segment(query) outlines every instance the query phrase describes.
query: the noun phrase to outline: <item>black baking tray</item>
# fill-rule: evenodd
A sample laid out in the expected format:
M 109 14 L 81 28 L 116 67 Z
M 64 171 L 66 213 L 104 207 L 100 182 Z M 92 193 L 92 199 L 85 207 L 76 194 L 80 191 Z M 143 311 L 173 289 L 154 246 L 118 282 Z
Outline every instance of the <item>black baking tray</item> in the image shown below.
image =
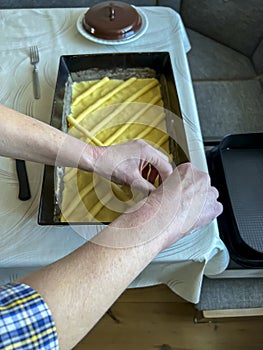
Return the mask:
M 248 134 L 240 134 L 228 135 L 215 147 L 208 153 L 207 157 L 209 170 L 212 180 L 212 184 L 218 188 L 220 195 L 219 199 L 222 203 L 224 207 L 224 211 L 218 218 L 218 222 L 220 235 L 229 251 L 232 260 L 244 267 L 249 268 L 263 268 L 263 133 L 250 133 Z
M 83 80 L 83 75 L 78 73 L 93 69 L 98 72 L 98 77 L 101 78 L 101 74 L 104 70 L 111 71 L 113 77 L 116 77 L 116 72 L 119 69 L 148 68 L 155 71 L 156 77 L 160 82 L 161 92 L 165 109 L 172 112 L 166 119 L 167 128 L 172 135 L 172 139 L 170 143 L 170 151 L 174 156 L 175 161 L 177 164 L 185 162 L 189 160 L 189 156 L 185 132 L 182 121 L 180 131 L 174 127 L 173 113 L 182 120 L 182 116 L 170 56 L 168 52 L 150 52 L 146 53 L 124 53 L 80 55 L 66 55 L 60 57 L 56 86 L 54 96 L 51 120 L 50 124 L 55 127 L 64 131 L 63 126 L 62 119 L 64 104 L 65 87 L 69 80 L 76 81 Z M 65 225 L 65 222 L 60 222 L 60 210 L 58 206 L 55 193 L 54 172 L 54 167 L 45 165 L 38 217 L 38 223 L 41 225 Z M 69 224 L 89 224 L 86 222 L 82 222 L 78 223 L 74 222 Z M 174 140 L 180 140 L 180 147 Z M 91 80 L 87 74 L 87 80 Z

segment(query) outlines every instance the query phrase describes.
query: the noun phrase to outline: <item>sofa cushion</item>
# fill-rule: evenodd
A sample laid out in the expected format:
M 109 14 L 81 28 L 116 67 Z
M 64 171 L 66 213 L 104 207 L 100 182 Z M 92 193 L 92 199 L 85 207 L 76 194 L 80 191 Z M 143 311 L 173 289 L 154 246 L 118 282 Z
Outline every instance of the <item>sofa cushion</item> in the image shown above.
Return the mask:
M 263 36 L 263 0 L 203 0 L 183 0 L 181 7 L 181 15 L 186 26 L 218 41 L 249 56 L 251 56 Z
M 97 3 L 104 1 L 102 0 L 51 0 L 47 1 L 37 0 L 31 1 L 33 0 L 19 0 L 21 1 L 13 0 L 0 0 L 0 9 L 17 8 L 56 8 L 79 7 L 84 7 L 84 8 L 92 6 Z M 121 1 L 129 3 L 137 6 L 152 6 L 156 5 L 155 0 L 123 0 Z
M 194 82 L 194 88 L 201 127 L 202 132 L 204 139 L 211 138 L 222 139 L 223 136 L 232 133 L 259 132 L 263 132 L 263 90 L 259 81 L 255 80 L 245 80 L 241 81 L 209 82 Z
M 255 308 L 262 307 L 263 303 L 263 278 L 252 278 L 230 279 L 212 279 L 204 277 L 201 293 L 200 302 L 195 306 L 199 310 L 214 310 L 248 308 Z
M 187 29 L 188 36 L 191 44 L 191 49 L 188 54 L 188 58 L 192 77 L 193 80 L 200 79 L 213 79 L 211 80 L 220 79 L 250 78 L 256 75 L 252 62 L 248 57 L 234 50 L 190 29 Z
M 253 55 L 253 62 L 255 66 L 256 72 L 259 74 L 263 73 L 263 37 L 262 39 L 255 51 Z M 263 19 L 262 20 L 263 22 Z
M 158 6 L 166 6 L 174 9 L 175 11 L 180 12 L 181 4 L 182 0 L 158 0 Z

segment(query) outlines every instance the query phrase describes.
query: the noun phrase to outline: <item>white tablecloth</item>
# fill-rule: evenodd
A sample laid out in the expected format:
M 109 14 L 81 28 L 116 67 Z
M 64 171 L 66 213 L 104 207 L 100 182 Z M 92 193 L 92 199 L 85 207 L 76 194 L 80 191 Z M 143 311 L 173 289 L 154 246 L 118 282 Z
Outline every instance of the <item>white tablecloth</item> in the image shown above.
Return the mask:
M 199 123 L 186 54 L 191 49 L 180 16 L 172 10 L 164 7 L 144 7 L 143 10 L 149 21 L 147 32 L 138 40 L 129 44 L 114 46 L 102 45 L 89 41 L 81 36 L 76 28 L 76 22 L 79 16 L 86 9 L 44 9 L 0 10 L 0 77 L 1 81 L 0 92 L 0 103 L 49 123 L 60 55 L 75 54 L 124 52 L 138 52 L 165 51 L 170 53 L 186 131 L 191 161 L 202 170 L 207 170 Z M 83 244 L 86 241 L 69 226 L 50 227 L 37 225 L 37 217 L 43 170 L 43 165 L 27 162 L 32 198 L 24 202 L 18 200 L 18 185 L 14 159 L 0 158 L 0 277 L 0 282 L 3 283 L 59 259 Z M 139 287 L 165 283 L 175 292 L 191 302 L 198 302 L 203 274 L 213 275 L 222 272 L 228 264 L 228 253 L 218 234 L 218 230 L 216 221 L 207 227 L 186 237 L 159 255 L 130 286 Z M 40 63 L 39 68 L 41 88 L 41 100 L 34 100 L 32 92 L 32 67 L 29 60 L 29 47 L 34 44 L 38 45 L 40 52 Z M 99 232 L 103 225 L 88 227 L 91 232 Z

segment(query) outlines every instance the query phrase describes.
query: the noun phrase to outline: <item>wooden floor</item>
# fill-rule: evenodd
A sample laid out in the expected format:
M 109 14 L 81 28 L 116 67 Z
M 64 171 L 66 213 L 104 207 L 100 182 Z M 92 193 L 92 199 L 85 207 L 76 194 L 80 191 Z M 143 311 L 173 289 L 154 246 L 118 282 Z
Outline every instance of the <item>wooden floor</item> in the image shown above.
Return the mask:
M 196 312 L 193 305 L 184 301 L 173 293 L 165 286 L 158 286 L 149 288 L 128 290 L 124 293 L 95 327 L 79 344 L 74 350 L 82 350 L 86 349 L 99 350 L 248 350 L 256 350 L 263 349 L 263 317 L 252 317 L 210 320 L 209 322 L 195 323 L 194 320 Z

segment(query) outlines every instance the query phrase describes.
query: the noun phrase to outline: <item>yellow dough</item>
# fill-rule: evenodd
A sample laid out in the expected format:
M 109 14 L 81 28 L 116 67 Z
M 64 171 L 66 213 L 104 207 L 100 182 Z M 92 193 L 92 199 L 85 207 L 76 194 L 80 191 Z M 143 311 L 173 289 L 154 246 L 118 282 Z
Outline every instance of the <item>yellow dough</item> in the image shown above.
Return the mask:
M 137 79 L 133 77 L 127 80 L 113 79 L 106 77 L 100 80 L 75 82 L 72 87 L 71 113 L 67 118 L 69 128 L 68 133 L 88 143 L 100 146 L 108 146 L 140 138 L 144 139 L 157 148 L 169 155 L 169 140 L 166 130 L 165 116 L 159 82 L 156 78 L 145 78 Z M 128 187 L 116 185 L 94 174 L 75 169 L 66 168 L 63 180 L 64 184 L 61 215 L 61 221 L 76 222 L 111 222 L 131 206 L 141 199 L 142 195 L 136 191 L 131 192 Z

